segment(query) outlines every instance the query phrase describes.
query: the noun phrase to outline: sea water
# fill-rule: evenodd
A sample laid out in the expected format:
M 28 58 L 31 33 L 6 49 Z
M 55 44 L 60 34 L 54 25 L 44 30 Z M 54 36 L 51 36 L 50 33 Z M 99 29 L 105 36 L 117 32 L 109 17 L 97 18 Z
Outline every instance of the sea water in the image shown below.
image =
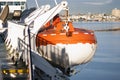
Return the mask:
M 80 71 L 79 73 L 75 75 L 70 78 L 72 80 L 120 80 L 120 31 L 95 31 L 96 36 L 97 40 L 97 49 L 95 55 L 92 60 L 92 61 L 88 63 L 85 67 L 83 65 L 82 69 L 80 68 L 79 67 Z M 95 30 L 100 29 L 98 30 L 103 29 L 112 28 L 116 27 L 120 27 L 120 23 L 118 22 L 108 22 L 104 23 L 100 22 L 96 23 L 98 22 L 93 23 L 95 22 L 89 23 L 91 22 L 86 23 L 88 22 L 83 23 L 79 22 L 78 23 L 74 23 L 76 26 L 84 28 L 83 27 L 83 26 L 87 28 L 87 29 L 91 29 Z

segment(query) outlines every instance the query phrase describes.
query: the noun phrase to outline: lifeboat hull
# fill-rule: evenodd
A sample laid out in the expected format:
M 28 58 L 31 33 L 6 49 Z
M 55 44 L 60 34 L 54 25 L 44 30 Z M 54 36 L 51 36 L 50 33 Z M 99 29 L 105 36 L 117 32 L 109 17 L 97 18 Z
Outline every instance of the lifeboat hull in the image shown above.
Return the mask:
M 96 39 L 94 33 L 92 31 L 88 31 L 83 29 L 75 29 L 75 31 L 73 32 L 71 36 L 66 36 L 66 33 L 62 33 L 58 34 L 53 32 L 55 31 L 50 30 L 42 32 L 37 35 L 36 44 L 38 48 L 38 52 L 46 59 L 51 62 L 57 65 L 58 65 L 63 68 L 69 68 L 77 65 L 82 64 L 89 62 L 92 58 L 95 52 L 96 48 Z

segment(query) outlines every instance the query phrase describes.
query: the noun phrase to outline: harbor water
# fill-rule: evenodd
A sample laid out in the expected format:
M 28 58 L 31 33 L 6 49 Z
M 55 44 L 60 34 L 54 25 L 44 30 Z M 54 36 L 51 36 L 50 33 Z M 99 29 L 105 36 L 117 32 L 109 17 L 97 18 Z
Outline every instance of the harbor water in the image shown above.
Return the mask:
M 77 74 L 76 75 L 71 77 L 71 80 L 120 80 L 120 32 L 119 30 L 117 31 L 95 31 L 95 32 L 97 39 L 98 47 L 97 45 L 97 50 L 94 57 L 93 58 L 91 62 L 86 65 L 88 66 L 83 66 L 82 69 L 80 68 L 81 71 Z M 75 23 L 75 25 L 79 27 L 83 26 L 81 27 L 86 27 L 87 29 L 100 30 L 112 28 L 120 28 L 120 23 L 118 22 L 103 22 L 105 23 L 100 22 L 96 23 L 98 22 L 93 23 L 95 22 L 89 23 L 90 22 L 86 23 L 86 22 L 84 23 Z
M 96 37 L 97 39 L 98 47 L 97 45 L 97 50 L 94 57 L 93 57 L 92 61 L 87 64 L 88 65 L 79 66 L 77 67 L 80 71 L 75 75 L 71 77 L 70 76 L 70 80 L 120 80 L 120 30 L 116 31 L 96 31 L 96 30 L 111 29 L 116 28 L 120 28 L 120 22 L 76 22 L 75 21 L 74 26 L 81 28 L 83 28 L 95 30 Z M 1 37 L 0 38 L 0 53 L 7 53 L 3 51 L 5 50 L 2 49 L 4 44 Z

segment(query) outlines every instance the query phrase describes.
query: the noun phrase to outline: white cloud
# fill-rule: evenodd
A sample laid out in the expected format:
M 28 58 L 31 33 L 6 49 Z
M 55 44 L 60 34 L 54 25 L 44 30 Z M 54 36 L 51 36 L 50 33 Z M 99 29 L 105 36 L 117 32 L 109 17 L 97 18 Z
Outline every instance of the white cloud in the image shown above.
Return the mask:
M 106 0 L 99 2 L 100 1 L 94 2 L 95 1 L 91 2 L 93 1 L 89 2 L 82 2 L 83 4 L 94 5 L 104 5 L 112 3 L 113 0 L 107 0 L 105 1 Z

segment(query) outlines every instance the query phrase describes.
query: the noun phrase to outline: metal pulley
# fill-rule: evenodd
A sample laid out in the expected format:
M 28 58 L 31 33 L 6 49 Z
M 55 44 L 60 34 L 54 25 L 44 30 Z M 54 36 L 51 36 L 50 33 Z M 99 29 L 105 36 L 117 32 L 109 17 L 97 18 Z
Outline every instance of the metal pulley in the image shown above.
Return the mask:
M 66 21 L 64 28 L 64 29 L 67 33 L 69 31 L 69 27 L 67 22 Z

